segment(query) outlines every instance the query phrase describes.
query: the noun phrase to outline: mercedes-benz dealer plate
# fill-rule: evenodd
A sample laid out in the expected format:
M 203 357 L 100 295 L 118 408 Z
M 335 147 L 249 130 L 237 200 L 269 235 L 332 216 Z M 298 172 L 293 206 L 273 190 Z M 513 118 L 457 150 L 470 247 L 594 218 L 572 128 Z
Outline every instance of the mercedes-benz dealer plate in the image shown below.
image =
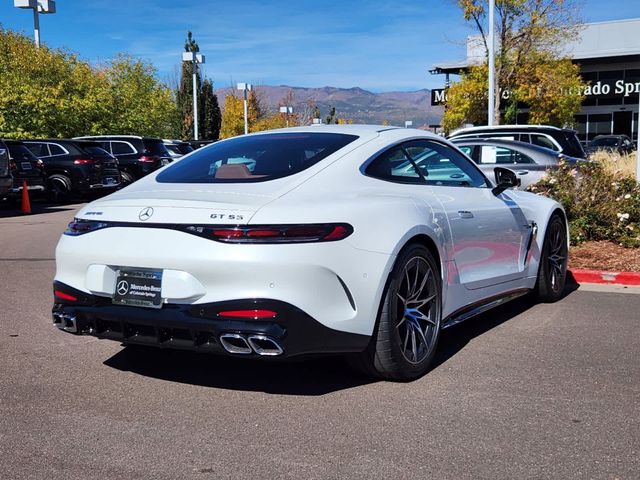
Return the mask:
M 120 270 L 117 277 L 116 286 L 113 300 L 113 304 L 145 307 L 158 308 L 162 306 L 161 288 L 162 284 L 162 271 L 138 270 Z

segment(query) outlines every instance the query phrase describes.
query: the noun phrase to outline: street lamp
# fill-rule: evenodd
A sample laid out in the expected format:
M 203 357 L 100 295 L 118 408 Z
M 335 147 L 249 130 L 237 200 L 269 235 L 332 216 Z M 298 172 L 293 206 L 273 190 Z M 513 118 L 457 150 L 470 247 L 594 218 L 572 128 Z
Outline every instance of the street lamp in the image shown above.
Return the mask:
M 291 106 L 281 106 L 279 109 L 280 113 L 284 113 L 286 116 L 286 126 L 289 127 L 289 114 L 293 113 L 293 107 Z
M 52 14 L 56 13 L 56 6 L 54 0 L 14 0 L 14 7 L 25 9 L 33 9 L 34 25 L 34 38 L 36 47 L 40 48 L 40 37 L 39 14 Z
M 192 64 L 193 76 L 192 74 L 193 84 L 193 105 L 194 127 L 194 140 L 199 140 L 198 127 L 198 118 L 197 95 L 197 72 L 198 64 L 205 64 L 205 56 L 194 52 L 188 52 L 183 52 L 182 57 L 183 62 L 191 62 Z
M 245 135 L 248 134 L 248 92 L 252 90 L 252 85 L 248 83 L 237 83 L 237 90 L 243 91 L 244 101 L 244 127 Z
M 406 120 L 404 123 L 405 128 L 408 128 L 412 126 L 413 124 L 414 123 L 410 120 Z
M 494 126 L 495 110 L 495 29 L 495 23 L 494 19 L 495 9 L 495 0 L 489 0 L 489 18 L 488 59 L 488 121 L 487 126 Z

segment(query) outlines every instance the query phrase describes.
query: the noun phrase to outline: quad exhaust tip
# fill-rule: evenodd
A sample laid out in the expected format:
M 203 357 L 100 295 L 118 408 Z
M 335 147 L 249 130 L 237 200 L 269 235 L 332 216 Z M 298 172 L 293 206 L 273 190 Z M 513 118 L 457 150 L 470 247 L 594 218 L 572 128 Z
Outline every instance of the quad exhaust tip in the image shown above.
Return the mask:
M 282 354 L 283 350 L 277 342 L 270 337 L 262 335 L 250 335 L 246 337 L 240 334 L 234 334 L 228 333 L 220 335 L 220 343 L 226 351 L 232 354 L 248 355 L 254 353 L 261 356 L 277 356 Z
M 54 325 L 61 330 L 71 333 L 78 333 L 77 323 L 77 318 L 73 315 L 57 312 L 52 313 Z

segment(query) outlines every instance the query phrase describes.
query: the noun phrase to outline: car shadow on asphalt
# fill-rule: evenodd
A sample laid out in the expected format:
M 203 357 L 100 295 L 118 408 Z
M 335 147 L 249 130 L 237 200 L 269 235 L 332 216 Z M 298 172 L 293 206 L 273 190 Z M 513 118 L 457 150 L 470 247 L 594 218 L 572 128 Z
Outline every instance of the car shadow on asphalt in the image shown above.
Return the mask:
M 364 376 L 353 371 L 342 356 L 330 356 L 280 361 L 219 356 L 183 351 L 159 349 L 153 347 L 127 346 L 104 362 L 105 366 L 157 379 L 207 387 L 285 395 L 317 396 L 374 383 L 381 380 Z M 453 357 L 475 338 L 521 314 L 536 304 L 535 300 L 525 296 L 484 313 L 467 321 L 443 330 L 431 370 L 436 369 Z M 565 291 L 565 297 L 577 289 L 577 285 L 570 284 Z
M 378 380 L 361 376 L 350 370 L 344 358 L 337 356 L 333 356 L 281 361 L 235 358 L 190 352 L 159 349 L 152 347 L 134 347 L 128 346 L 104 362 L 108 366 L 119 370 L 128 371 L 154 378 L 195 385 L 233 390 L 261 392 L 284 395 L 318 396 L 371 383 Z

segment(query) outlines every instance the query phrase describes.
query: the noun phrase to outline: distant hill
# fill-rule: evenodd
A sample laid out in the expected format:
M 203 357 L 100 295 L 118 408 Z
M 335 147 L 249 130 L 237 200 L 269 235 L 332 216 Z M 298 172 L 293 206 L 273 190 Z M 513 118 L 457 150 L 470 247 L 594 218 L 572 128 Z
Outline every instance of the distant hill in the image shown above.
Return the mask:
M 283 85 L 279 86 L 260 85 L 254 87 L 267 108 L 274 111 L 289 92 L 293 95 L 293 105 L 296 112 L 302 112 L 307 109 L 310 102 L 315 103 L 320 109 L 323 116 L 327 115 L 332 105 L 336 108 L 338 117 L 351 120 L 355 123 L 381 124 L 385 121 L 390 124 L 403 126 L 406 120 L 412 120 L 414 127 L 424 127 L 435 124 L 439 124 L 442 116 L 442 107 L 431 107 L 431 95 L 430 90 L 424 89 L 412 92 L 394 92 L 374 93 L 358 87 L 350 88 L 339 88 L 331 87 L 313 88 L 295 87 Z M 221 108 L 224 104 L 224 97 L 235 90 L 228 88 L 217 88 L 216 92 L 219 98 Z

